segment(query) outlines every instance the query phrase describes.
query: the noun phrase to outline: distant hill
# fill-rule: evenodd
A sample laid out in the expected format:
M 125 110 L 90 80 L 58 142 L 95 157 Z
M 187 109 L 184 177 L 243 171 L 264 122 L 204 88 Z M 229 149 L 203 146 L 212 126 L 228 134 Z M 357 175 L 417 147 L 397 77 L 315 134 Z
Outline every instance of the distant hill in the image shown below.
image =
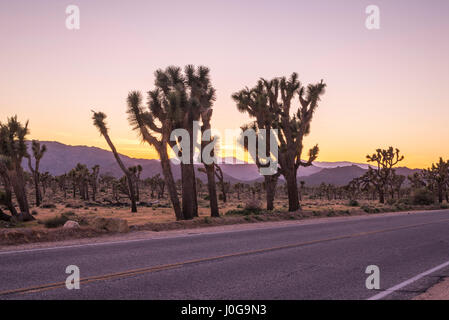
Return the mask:
M 317 186 L 322 183 L 331 184 L 338 186 L 343 186 L 348 184 L 352 179 L 357 178 L 361 176 L 367 172 L 367 169 L 364 169 L 357 165 L 351 165 L 349 166 L 338 167 L 330 168 L 325 168 L 318 172 L 309 176 L 301 178 L 301 180 L 305 181 L 306 186 Z M 406 167 L 397 167 L 396 170 L 396 174 L 406 176 L 411 175 L 415 172 L 422 171 L 419 169 L 410 169 Z M 408 180 L 405 180 L 404 185 L 408 185 Z
M 348 166 L 339 167 L 331 168 L 325 168 L 318 172 L 309 176 L 300 179 L 304 181 L 306 186 L 317 186 L 322 183 L 331 184 L 338 186 L 342 186 L 347 184 L 353 179 L 362 176 L 367 170 L 360 167 L 356 165 L 352 165 Z
M 100 165 L 100 174 L 110 174 L 116 177 L 120 177 L 123 175 L 114 158 L 111 152 L 97 147 L 79 146 L 73 146 L 51 141 L 40 141 L 46 145 L 48 150 L 42 159 L 40 167 L 41 172 L 47 171 L 53 175 L 60 175 L 69 171 L 79 163 L 85 164 L 90 168 L 97 164 Z M 338 185 L 344 185 L 354 178 L 363 175 L 368 165 L 348 162 L 320 162 L 316 161 L 312 166 L 306 167 L 300 167 L 298 171 L 298 178 L 305 181 L 306 185 L 313 186 L 321 184 L 323 182 Z M 224 174 L 225 180 L 234 183 L 240 182 L 249 183 L 256 181 L 263 181 L 263 177 L 259 173 L 257 166 L 252 163 L 237 163 L 231 159 L 227 159 L 226 163 L 219 164 Z M 136 159 L 124 155 L 120 155 L 126 167 L 138 165 L 141 165 L 143 169 L 142 174 L 143 179 L 153 176 L 158 173 L 162 175 L 160 161 L 155 159 Z M 420 170 L 401 167 L 396 170 L 398 174 L 408 175 Z M 172 164 L 174 179 L 178 180 L 181 176 L 179 165 Z M 206 175 L 197 171 L 197 177 L 206 182 Z M 23 166 L 28 171 L 28 164 L 24 161 Z M 195 164 L 196 169 L 202 167 L 202 164 Z

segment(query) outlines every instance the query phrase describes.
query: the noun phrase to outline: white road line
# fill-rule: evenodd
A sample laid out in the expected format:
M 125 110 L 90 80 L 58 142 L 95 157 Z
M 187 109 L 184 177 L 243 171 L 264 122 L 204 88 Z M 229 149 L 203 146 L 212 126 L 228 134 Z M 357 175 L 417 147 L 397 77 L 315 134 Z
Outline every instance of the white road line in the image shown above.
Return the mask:
M 401 289 L 422 278 L 439 270 L 449 266 L 449 261 L 446 262 L 426 271 L 415 276 L 403 282 L 396 285 L 377 294 L 367 299 L 368 300 L 379 300 L 395 292 L 396 291 Z

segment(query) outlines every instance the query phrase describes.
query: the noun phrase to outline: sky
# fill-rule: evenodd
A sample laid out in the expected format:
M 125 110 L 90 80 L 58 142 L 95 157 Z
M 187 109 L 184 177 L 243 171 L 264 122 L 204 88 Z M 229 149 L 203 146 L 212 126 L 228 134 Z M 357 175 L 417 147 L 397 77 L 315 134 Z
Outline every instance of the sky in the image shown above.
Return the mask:
M 91 123 L 91 109 L 107 113 L 111 137 L 120 153 L 139 158 L 156 158 L 156 152 L 142 142 L 128 124 L 126 112 L 126 98 L 129 91 L 136 90 L 144 93 L 154 88 L 154 70 L 172 65 L 183 66 L 187 64 L 204 65 L 211 69 L 212 82 L 217 91 L 212 126 L 221 133 L 238 128 L 250 119 L 238 112 L 231 98 L 232 93 L 254 85 L 260 77 L 270 78 L 298 73 L 302 84 L 314 83 L 324 79 L 327 89 L 314 116 L 310 135 L 304 138 L 306 149 L 318 143 L 320 148 L 319 161 L 343 161 L 366 162 L 366 156 L 377 148 L 398 147 L 405 156 L 403 164 L 412 167 L 427 167 L 439 157 L 449 158 L 449 1 L 445 0 L 337 0 L 297 1 L 231 0 L 180 1 L 20 0 L 10 1 L 0 0 L 0 122 L 16 113 L 21 121 L 30 120 L 30 138 L 55 141 L 73 145 L 95 146 L 107 149 L 107 145 Z M 380 30 L 370 30 L 365 27 L 367 5 L 377 5 L 380 10 Z M 67 5 L 77 5 L 80 10 L 80 30 L 66 29 Z M 223 141 L 223 150 L 229 149 L 229 142 Z

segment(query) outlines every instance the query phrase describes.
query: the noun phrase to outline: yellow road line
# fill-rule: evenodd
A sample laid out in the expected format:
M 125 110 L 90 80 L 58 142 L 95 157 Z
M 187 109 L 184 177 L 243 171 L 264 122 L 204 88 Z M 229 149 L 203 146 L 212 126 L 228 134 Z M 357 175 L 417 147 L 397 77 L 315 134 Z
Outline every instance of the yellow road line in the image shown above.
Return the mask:
M 437 221 L 404 226 L 400 227 L 377 230 L 346 235 L 303 242 L 267 248 L 234 253 L 211 257 L 190 260 L 169 264 L 131 270 L 103 275 L 88 277 L 80 280 L 80 284 L 109 280 L 143 274 L 167 270 L 192 264 L 217 260 L 227 258 L 267 252 L 298 247 L 307 245 L 345 239 L 394 231 L 412 228 L 449 221 L 449 219 L 446 219 Z M 45 291 L 65 287 L 65 282 L 58 282 L 54 283 L 46 284 L 36 286 L 9 290 L 4 291 L 0 291 L 0 296 L 14 294 L 24 294 Z

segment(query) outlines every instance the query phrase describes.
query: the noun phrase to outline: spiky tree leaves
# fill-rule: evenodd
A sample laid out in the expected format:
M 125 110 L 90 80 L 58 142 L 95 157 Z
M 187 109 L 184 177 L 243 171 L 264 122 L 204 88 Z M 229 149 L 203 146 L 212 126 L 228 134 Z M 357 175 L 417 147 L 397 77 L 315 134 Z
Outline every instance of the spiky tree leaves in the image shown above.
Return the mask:
M 100 133 L 105 139 L 111 150 L 112 151 L 117 163 L 127 178 L 127 182 L 129 189 L 129 197 L 131 201 L 131 212 L 137 212 L 137 209 L 135 193 L 132 176 L 128 169 L 124 165 L 112 141 L 109 136 L 108 129 L 105 121 L 107 116 L 102 112 L 97 112 L 93 111 L 92 110 L 93 114 L 92 118 L 94 126 L 98 129 Z
M 18 203 L 21 212 L 18 218 L 24 221 L 34 220 L 34 217 L 30 214 L 26 191 L 26 184 L 23 169 L 21 164 L 23 158 L 27 156 L 27 152 L 26 137 L 29 132 L 28 127 L 28 120 L 24 125 L 19 122 L 16 115 L 15 117 L 8 118 L 6 123 L 0 123 L 0 155 L 7 159 L 6 174 L 7 174 Z

